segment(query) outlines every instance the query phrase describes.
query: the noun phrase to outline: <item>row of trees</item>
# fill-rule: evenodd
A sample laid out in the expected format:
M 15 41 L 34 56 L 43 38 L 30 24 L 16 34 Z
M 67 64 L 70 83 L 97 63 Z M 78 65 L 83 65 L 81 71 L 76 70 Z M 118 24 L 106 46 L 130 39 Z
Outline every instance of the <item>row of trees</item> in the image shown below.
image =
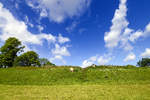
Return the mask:
M 21 41 L 20 42 L 17 38 L 12 37 L 8 38 L 5 42 L 5 43 L 0 49 L 0 67 L 4 67 L 5 69 L 5 67 L 20 66 L 43 66 L 47 65 L 56 66 L 50 62 L 45 58 L 39 58 L 39 56 L 36 52 L 32 51 L 24 52 L 26 53 L 20 54 L 22 53 L 24 48 L 26 47 L 24 46 L 22 46 Z M 21 56 L 18 56 L 19 55 Z
M 24 48 L 26 47 L 24 46 L 22 46 L 21 41 L 20 42 L 17 38 L 11 37 L 6 40 L 4 45 L 0 48 L 0 67 L 5 67 L 20 66 L 43 66 L 47 65 L 56 66 L 50 62 L 45 58 L 39 58 L 39 56 L 36 52 L 32 51 L 29 51 L 24 53 L 20 55 L 20 53 L 22 53 Z M 137 65 L 141 67 L 150 66 L 150 58 L 144 58 L 138 62 Z M 19 55 L 21 56 L 18 56 Z

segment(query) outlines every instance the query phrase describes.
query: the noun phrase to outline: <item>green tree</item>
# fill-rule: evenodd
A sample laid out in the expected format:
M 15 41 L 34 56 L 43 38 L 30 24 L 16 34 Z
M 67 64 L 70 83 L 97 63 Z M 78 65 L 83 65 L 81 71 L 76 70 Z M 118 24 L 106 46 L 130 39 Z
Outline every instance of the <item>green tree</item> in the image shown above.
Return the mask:
M 4 67 L 3 66 L 3 57 L 0 53 L 0 68 Z
M 138 66 L 143 67 L 150 66 L 150 58 L 141 58 L 143 59 L 138 62 L 137 63 Z
M 14 66 L 40 66 L 39 57 L 37 53 L 33 51 L 29 51 L 25 53 L 24 53 L 18 57 L 16 59 L 14 63 Z
M 1 66 L 8 67 L 14 66 L 13 65 L 13 63 L 16 57 L 17 57 L 17 53 L 19 53 L 23 51 L 24 46 L 22 46 L 20 41 L 17 39 L 13 37 L 8 38 L 5 42 L 5 43 L 0 49 L 1 55 L 0 53 L 1 57 Z
M 39 61 L 41 66 L 47 66 L 45 65 L 55 66 L 55 64 L 52 64 L 48 59 L 44 58 L 40 58 Z

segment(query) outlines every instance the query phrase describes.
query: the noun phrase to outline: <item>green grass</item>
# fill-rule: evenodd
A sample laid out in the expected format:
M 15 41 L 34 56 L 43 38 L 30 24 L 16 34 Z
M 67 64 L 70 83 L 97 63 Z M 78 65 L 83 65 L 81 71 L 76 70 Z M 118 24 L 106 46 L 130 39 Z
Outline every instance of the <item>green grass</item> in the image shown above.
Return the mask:
M 82 69 L 78 67 L 75 67 L 75 71 L 74 72 L 70 72 L 69 67 L 48 67 L 44 68 L 24 67 L 15 67 L 17 68 L 0 69 L 0 100 L 150 100 L 150 68 L 135 68 L 113 67 L 102 67 L 90 68 Z
M 0 85 L 0 99 L 3 100 L 150 100 L 150 85 L 68 85 L 50 86 L 20 86 Z
M 75 68 L 75 72 L 70 72 L 69 67 L 65 67 L 47 68 L 35 68 L 31 67 L 27 68 L 23 68 L 17 67 L 19 68 L 12 68 L 4 69 L 0 69 L 0 84 L 11 85 L 60 85 L 87 84 L 130 84 L 137 84 L 137 83 L 141 84 L 150 83 L 150 68 L 128 68 L 130 69 L 122 68 L 86 68 L 88 69 Z

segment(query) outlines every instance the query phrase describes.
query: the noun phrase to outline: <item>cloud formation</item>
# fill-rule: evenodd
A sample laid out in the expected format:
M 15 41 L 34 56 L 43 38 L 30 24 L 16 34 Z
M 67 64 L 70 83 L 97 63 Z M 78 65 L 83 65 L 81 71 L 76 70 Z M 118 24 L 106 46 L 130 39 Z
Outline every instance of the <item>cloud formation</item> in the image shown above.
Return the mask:
M 150 57 L 150 48 L 146 48 L 145 50 L 141 55 L 141 57 L 146 58 L 146 57 Z
M 145 29 L 143 30 L 140 29 L 136 30 L 129 28 L 128 25 L 130 24 L 128 20 L 126 19 L 127 15 L 127 0 L 120 0 L 119 8 L 117 9 L 116 10 L 114 16 L 112 20 L 112 26 L 110 27 L 110 31 L 105 33 L 104 39 L 105 43 L 105 46 L 110 49 L 116 48 L 117 47 L 121 48 L 126 51 L 128 51 L 131 53 L 123 60 L 126 62 L 132 60 L 133 60 L 137 57 L 131 52 L 134 48 L 135 47 L 130 44 L 135 43 L 136 43 L 137 40 L 141 38 L 145 38 L 149 36 L 150 36 L 150 23 L 146 25 Z
M 112 56 L 111 58 L 110 54 L 105 54 L 102 56 L 98 56 L 98 55 L 90 57 L 90 58 L 83 61 L 81 67 L 86 68 L 84 67 L 92 66 L 90 65 L 98 63 L 100 65 L 104 65 L 108 63 L 110 63 L 108 62 L 112 60 Z
M 127 29 L 128 24 L 129 24 L 127 20 L 126 19 L 127 13 L 126 15 L 127 11 L 126 2 L 128 0 L 120 0 L 119 9 L 116 10 L 114 16 L 112 20 L 112 26 L 110 27 L 110 31 L 105 33 L 105 37 L 104 38 L 106 45 L 106 47 L 110 48 L 114 48 L 114 47 L 118 46 L 118 42 L 120 41 L 121 34 L 126 27 Z
M 65 43 L 70 41 L 70 39 L 66 37 L 63 37 L 60 33 L 59 36 L 55 36 L 51 34 L 44 33 L 40 32 L 44 29 L 42 26 L 38 26 L 40 33 L 36 34 L 34 34 L 29 31 L 28 32 L 28 27 L 27 23 L 26 23 L 22 21 L 17 20 L 12 14 L 9 10 L 3 7 L 3 4 L 0 3 L 0 41 L 4 41 L 3 42 L 10 37 L 15 37 L 19 39 L 23 44 L 24 45 L 26 46 L 25 51 L 31 50 L 29 49 L 31 48 L 27 45 L 43 45 L 45 39 L 48 43 L 52 43 L 56 47 L 51 51 L 54 56 L 55 54 L 55 60 L 56 58 L 62 60 L 63 60 L 63 56 L 70 56 L 70 52 L 68 51 L 67 47 L 64 46 L 60 47 L 57 43 L 61 44 L 62 46 Z
M 68 51 L 68 47 L 66 46 L 60 46 L 59 44 L 55 44 L 55 49 L 54 47 L 51 51 L 53 56 L 54 57 L 50 58 L 51 61 L 60 60 L 65 64 L 66 63 L 64 59 L 62 58 L 66 56 L 71 56 L 70 52 Z
M 108 64 L 106 63 L 110 63 L 108 62 L 113 58 L 106 56 L 100 56 L 97 60 L 98 64 L 103 65 Z
M 63 22 L 65 18 L 69 18 L 67 17 L 71 18 L 75 16 L 80 16 L 80 14 L 82 14 L 86 8 L 88 8 L 90 4 L 91 0 L 29 0 L 31 1 L 27 0 L 26 0 L 29 6 L 35 9 L 41 10 L 40 11 L 41 18 L 42 17 L 49 17 L 50 20 L 58 23 Z
M 118 46 L 118 45 L 122 48 L 127 51 L 129 51 L 133 49 L 133 45 L 132 47 L 131 43 L 136 43 L 134 42 L 140 38 L 144 38 L 150 36 L 150 23 L 147 25 L 146 26 L 144 30 L 142 30 L 138 29 L 137 31 L 133 29 L 131 29 L 128 27 L 129 23 L 127 19 L 126 20 L 127 14 L 127 0 L 120 0 L 119 9 L 116 10 L 114 16 L 112 20 L 112 26 L 110 27 L 110 31 L 105 33 L 104 39 L 105 43 L 105 46 L 108 48 L 114 48 Z
M 47 40 L 49 42 L 54 42 L 56 41 L 56 37 L 51 34 L 43 34 L 45 33 L 37 34 L 35 35 L 28 31 L 28 27 L 25 23 L 25 22 L 17 20 L 11 13 L 10 11 L 2 7 L 4 6 L 0 3 L 0 40 L 4 41 L 10 37 L 15 37 L 17 38 L 24 43 L 28 43 L 33 44 L 42 45 L 43 41 L 43 39 Z
M 131 54 L 128 54 L 126 58 L 125 57 L 124 62 L 132 61 L 136 59 L 136 55 L 133 53 L 129 53 Z
M 82 62 L 82 66 L 80 67 L 84 68 L 90 66 L 96 62 L 97 60 L 97 56 L 93 56 L 93 57 L 88 58 L 90 59 L 85 60 Z
M 58 42 L 61 44 L 63 44 L 70 41 L 70 39 L 66 37 L 63 37 L 60 33 L 58 37 Z

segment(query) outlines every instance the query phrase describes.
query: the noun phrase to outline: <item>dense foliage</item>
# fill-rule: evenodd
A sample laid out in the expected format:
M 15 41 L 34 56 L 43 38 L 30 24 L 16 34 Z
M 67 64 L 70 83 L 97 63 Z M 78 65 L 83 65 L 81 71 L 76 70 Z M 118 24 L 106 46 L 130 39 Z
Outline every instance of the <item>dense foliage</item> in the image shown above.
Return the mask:
M 17 57 L 17 53 L 22 52 L 22 51 L 24 47 L 25 46 L 22 46 L 20 41 L 17 39 L 13 37 L 9 38 L 8 38 L 5 43 L 0 49 L 1 55 L 0 53 L 0 57 L 1 61 L 0 59 L 1 64 L 0 65 L 5 67 L 9 67 L 13 66 L 13 63 L 16 57 Z
M 142 60 L 140 60 L 137 64 L 138 66 L 143 67 L 150 66 L 150 58 L 142 58 Z
M 24 53 L 18 57 L 16 59 L 14 63 L 15 66 L 40 66 L 39 58 L 37 53 L 33 51 L 29 51 L 25 53 Z
M 22 52 L 24 51 L 22 50 L 26 47 L 24 46 L 22 46 L 21 41 L 20 41 L 17 39 L 13 37 L 11 37 L 7 39 L 4 44 L 0 49 L 0 67 L 7 68 L 5 67 L 20 66 L 38 66 L 51 65 L 55 65 L 53 64 L 46 59 L 44 58 L 40 59 L 38 54 L 37 53 L 33 51 L 29 51 L 24 53 L 19 56 L 17 55 Z

